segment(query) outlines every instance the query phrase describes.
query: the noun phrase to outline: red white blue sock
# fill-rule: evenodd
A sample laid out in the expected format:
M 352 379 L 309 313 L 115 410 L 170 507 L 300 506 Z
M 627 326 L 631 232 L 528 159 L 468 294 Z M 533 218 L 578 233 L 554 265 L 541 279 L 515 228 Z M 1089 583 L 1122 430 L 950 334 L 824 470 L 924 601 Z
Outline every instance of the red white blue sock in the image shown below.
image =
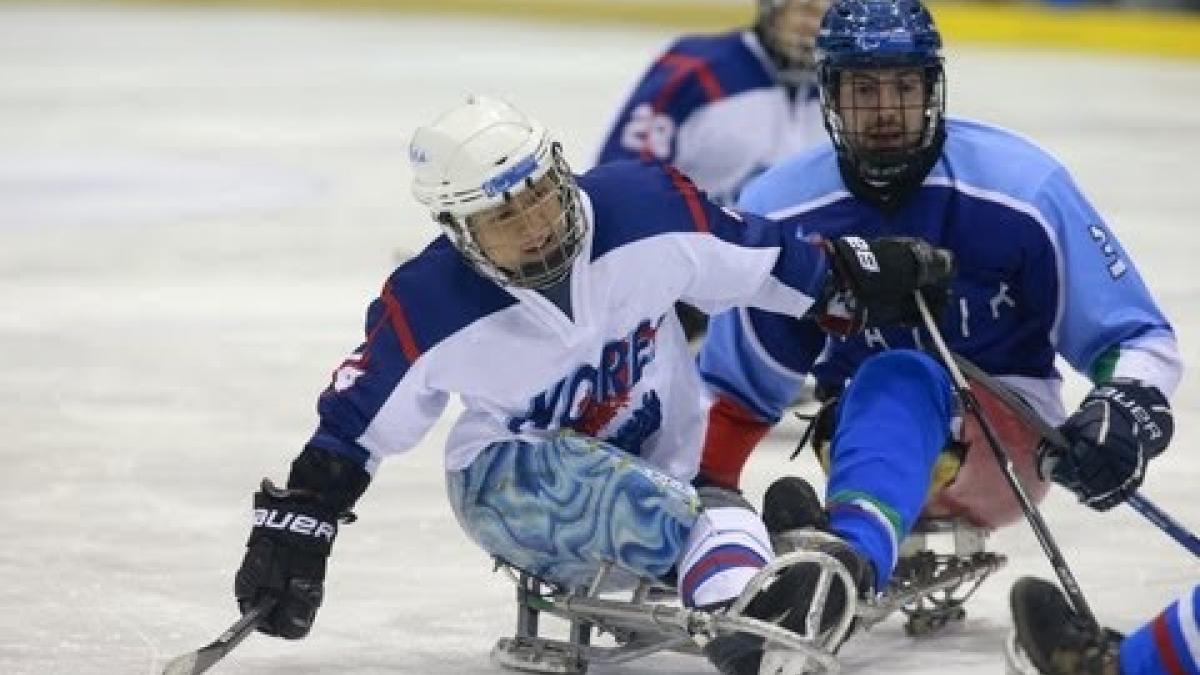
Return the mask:
M 738 597 L 752 577 L 774 557 L 768 534 L 760 518 L 750 509 L 739 507 L 706 508 L 697 520 L 687 539 L 679 567 L 679 591 L 682 603 L 688 607 L 706 607 L 726 603 Z
M 1200 623 L 1197 619 L 1200 614 L 1200 587 L 1196 587 L 1168 607 L 1153 620 L 1129 636 L 1121 645 L 1120 654 L 1122 675 L 1200 675 Z

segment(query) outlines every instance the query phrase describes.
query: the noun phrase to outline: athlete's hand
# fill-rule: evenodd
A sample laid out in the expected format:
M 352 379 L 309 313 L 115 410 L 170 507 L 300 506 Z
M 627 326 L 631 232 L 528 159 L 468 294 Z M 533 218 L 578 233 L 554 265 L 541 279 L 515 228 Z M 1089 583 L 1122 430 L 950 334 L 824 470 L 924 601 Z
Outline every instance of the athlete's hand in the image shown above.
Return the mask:
M 1166 447 L 1173 433 L 1173 420 L 1167 400 L 1158 389 L 1130 379 L 1117 379 L 1092 390 L 1084 399 L 1079 408 L 1060 428 L 1070 445 L 1064 449 L 1046 449 L 1041 456 L 1040 467 L 1057 482 L 1076 493 L 1082 502 L 1097 510 L 1106 510 L 1126 500 L 1142 484 L 1148 460 L 1160 454 Z
M 886 237 L 869 240 L 851 236 L 824 242 L 830 260 L 831 274 L 824 293 L 815 310 L 817 322 L 826 330 L 843 335 L 852 335 L 866 328 L 894 325 L 919 325 L 921 319 L 913 293 L 920 289 L 936 313 L 944 303 L 946 291 L 955 272 L 954 258 L 950 251 L 934 247 L 923 240 L 907 237 Z
M 277 600 L 274 607 L 257 628 L 264 633 L 290 639 L 298 639 L 307 635 L 322 603 L 326 562 L 338 529 L 338 521 L 350 522 L 355 518 L 349 511 L 371 481 L 369 474 L 353 460 L 315 446 L 308 446 L 293 462 L 287 489 L 278 488 L 265 478 L 254 498 L 254 521 L 246 552 L 235 579 L 235 595 L 243 614 L 268 596 Z
M 259 623 L 258 630 L 267 634 L 288 639 L 300 639 L 308 634 L 322 601 L 327 558 L 337 531 L 336 516 L 321 506 L 313 494 L 304 491 L 280 489 L 264 478 L 259 492 L 254 494 L 254 521 L 246 552 L 235 579 L 235 595 L 243 614 L 268 595 L 278 600 L 272 611 Z

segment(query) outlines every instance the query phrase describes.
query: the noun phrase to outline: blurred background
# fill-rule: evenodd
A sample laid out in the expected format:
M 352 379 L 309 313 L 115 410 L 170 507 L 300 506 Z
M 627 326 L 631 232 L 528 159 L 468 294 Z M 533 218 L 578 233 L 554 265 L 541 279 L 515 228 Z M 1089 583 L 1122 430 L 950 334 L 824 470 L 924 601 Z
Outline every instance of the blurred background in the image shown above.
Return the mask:
M 933 0 L 930 4 L 942 30 L 949 40 L 1072 49 L 1078 48 L 1174 55 L 1200 55 L 1200 0 Z M 755 3 L 744 0 L 151 0 L 144 4 L 279 7 L 458 14 L 530 18 L 577 22 L 616 22 L 671 27 L 681 29 L 724 29 L 749 22 Z

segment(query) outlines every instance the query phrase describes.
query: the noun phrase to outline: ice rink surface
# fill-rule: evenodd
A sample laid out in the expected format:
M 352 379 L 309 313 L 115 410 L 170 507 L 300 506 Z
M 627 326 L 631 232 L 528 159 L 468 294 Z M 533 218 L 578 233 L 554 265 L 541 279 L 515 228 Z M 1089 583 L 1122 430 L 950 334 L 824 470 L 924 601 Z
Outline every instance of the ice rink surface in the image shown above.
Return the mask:
M 285 479 L 288 463 L 312 430 L 315 398 L 344 354 L 359 343 L 363 309 L 397 260 L 435 236 L 434 226 L 409 197 L 405 146 L 413 128 L 475 89 L 505 95 L 558 130 L 577 169 L 586 167 L 614 108 L 670 35 L 664 32 L 389 16 L 53 7 L 0 4 L 0 440 L 0 674 L 153 674 L 169 656 L 208 643 L 236 617 L 230 583 L 247 535 L 249 495 L 264 474 Z M 1200 63 L 951 48 L 949 53 L 950 110 L 1018 129 L 1062 156 L 1117 230 L 1177 327 L 1189 370 L 1174 402 L 1179 431 L 1171 451 L 1152 465 L 1144 493 L 1194 528 L 1200 528 L 1200 381 L 1196 374 L 1199 341 Z M 494 640 L 513 629 L 512 589 L 455 525 L 442 489 L 440 448 L 451 414 L 416 452 L 385 464 L 333 553 L 325 603 L 312 636 L 297 644 L 252 637 L 214 673 L 499 673 L 486 656 Z M 1098 615 L 1120 629 L 1130 629 L 1200 578 L 1200 564 L 1129 509 L 1094 515 L 1054 491 L 1044 511 Z M 1018 574 L 1052 575 L 1027 527 L 1015 526 L 993 536 L 992 546 L 1011 557 L 1010 568 L 979 591 L 965 623 L 932 640 L 909 640 L 894 619 L 846 646 L 843 662 L 847 673 L 1000 673 L 1008 585 Z M 752 461 L 748 488 L 755 501 L 772 477 L 787 470 L 813 476 L 811 462 L 785 463 L 798 429 L 786 424 Z M 595 673 L 709 673 L 707 663 L 681 656 L 664 656 Z M 1068 391 L 1074 402 L 1084 387 L 1074 378 Z

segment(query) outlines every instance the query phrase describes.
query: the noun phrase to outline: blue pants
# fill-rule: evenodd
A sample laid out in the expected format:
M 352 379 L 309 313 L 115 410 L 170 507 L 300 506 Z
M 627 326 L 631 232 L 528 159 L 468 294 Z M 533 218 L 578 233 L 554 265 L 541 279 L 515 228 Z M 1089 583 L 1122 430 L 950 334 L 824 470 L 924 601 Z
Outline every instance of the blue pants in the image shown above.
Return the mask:
M 944 368 L 926 354 L 911 350 L 891 350 L 872 357 L 861 365 L 841 399 L 831 453 L 826 503 L 832 530 L 874 562 L 877 589 L 884 588 L 897 561 L 898 543 L 909 533 L 924 505 L 935 460 L 948 441 L 955 404 L 952 386 Z
M 467 534 L 490 554 L 540 578 L 572 589 L 589 584 L 602 564 L 608 563 L 637 577 L 663 579 L 680 560 L 688 536 L 701 510 L 696 491 L 631 455 L 601 441 L 577 435 L 564 435 L 544 442 L 505 441 L 489 445 L 467 469 L 448 473 L 448 492 L 456 517 Z

